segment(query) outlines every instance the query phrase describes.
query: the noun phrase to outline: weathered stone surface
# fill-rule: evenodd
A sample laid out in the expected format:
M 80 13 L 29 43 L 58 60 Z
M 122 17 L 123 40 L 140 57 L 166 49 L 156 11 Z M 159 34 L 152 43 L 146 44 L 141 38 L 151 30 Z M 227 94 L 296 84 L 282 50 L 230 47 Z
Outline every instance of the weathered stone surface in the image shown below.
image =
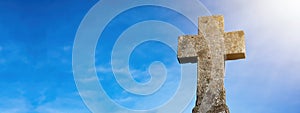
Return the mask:
M 178 47 L 177 56 L 180 63 L 195 63 L 197 62 L 198 52 L 203 50 L 206 47 L 203 47 L 207 45 L 203 35 L 187 35 L 183 36 L 180 36 L 178 39 Z
M 180 36 L 178 39 L 178 52 L 177 56 L 180 63 L 198 63 L 198 70 L 197 77 L 198 75 L 197 92 L 197 99 L 195 108 L 193 109 L 193 113 L 229 113 L 229 110 L 226 104 L 226 95 L 224 85 L 224 66 L 225 60 L 231 60 L 245 58 L 244 32 L 240 31 L 234 32 L 224 33 L 224 21 L 223 16 L 215 16 L 208 16 L 199 18 L 199 24 L 198 35 L 190 35 Z
M 228 32 L 224 34 L 226 51 L 226 60 L 232 60 L 241 59 L 245 58 L 245 49 L 244 32 L 242 31 L 236 31 L 234 32 Z

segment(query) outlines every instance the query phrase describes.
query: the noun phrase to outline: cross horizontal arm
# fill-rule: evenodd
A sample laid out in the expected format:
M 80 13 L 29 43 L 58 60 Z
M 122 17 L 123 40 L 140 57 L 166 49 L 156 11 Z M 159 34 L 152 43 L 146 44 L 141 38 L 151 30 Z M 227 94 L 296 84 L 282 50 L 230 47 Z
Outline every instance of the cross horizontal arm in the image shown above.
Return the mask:
M 245 47 L 244 32 L 242 31 L 236 31 L 232 32 L 226 32 L 224 35 L 224 39 L 226 54 L 226 60 L 230 60 L 243 59 L 245 58 Z
M 183 36 L 179 36 L 178 41 L 178 47 L 177 56 L 179 63 L 197 63 L 197 61 L 198 53 L 202 51 L 200 50 L 207 49 L 207 44 L 205 39 L 203 35 L 185 35 Z

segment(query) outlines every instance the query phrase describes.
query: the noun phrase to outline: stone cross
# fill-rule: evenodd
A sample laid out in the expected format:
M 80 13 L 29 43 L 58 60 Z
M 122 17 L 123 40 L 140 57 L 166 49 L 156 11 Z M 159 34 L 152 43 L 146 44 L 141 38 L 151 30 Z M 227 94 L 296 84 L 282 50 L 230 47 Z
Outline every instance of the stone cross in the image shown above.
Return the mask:
M 180 63 L 197 63 L 198 72 L 197 73 L 197 95 L 196 104 L 193 110 L 193 113 L 229 113 L 229 109 L 226 104 L 225 90 L 224 86 L 224 82 L 225 60 L 232 60 L 241 59 L 245 58 L 245 50 L 244 31 L 224 32 L 224 20 L 223 16 L 216 15 L 214 16 L 210 16 L 200 17 L 198 25 L 198 35 L 191 35 L 179 36 L 178 41 L 178 51 L 177 56 Z

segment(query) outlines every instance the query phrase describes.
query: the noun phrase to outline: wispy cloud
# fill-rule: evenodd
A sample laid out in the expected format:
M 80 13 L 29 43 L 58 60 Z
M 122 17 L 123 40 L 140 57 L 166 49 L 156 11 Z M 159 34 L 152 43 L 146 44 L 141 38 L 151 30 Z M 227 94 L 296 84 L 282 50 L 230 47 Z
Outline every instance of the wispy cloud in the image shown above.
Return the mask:
M 28 113 L 32 112 L 45 113 L 84 113 L 89 112 L 82 101 L 77 94 L 77 92 L 75 93 L 73 93 L 63 94 L 68 96 L 59 96 L 54 100 L 50 100 L 52 101 L 47 100 L 43 103 L 39 103 L 38 105 L 32 105 L 32 100 L 28 100 L 26 97 L 22 96 L 12 98 L 8 98 L 0 97 L 0 98 L 2 101 L 0 103 L 0 109 L 1 113 Z M 38 97 L 37 98 L 41 101 L 45 101 L 46 98 L 45 97 L 46 95 Z
M 171 99 L 173 99 L 173 93 L 176 93 L 177 87 L 178 89 L 177 85 L 179 85 L 180 77 L 179 79 L 175 77 L 180 75 L 178 68 L 179 63 L 175 63 L 173 64 L 168 64 L 168 68 L 165 70 L 169 72 L 165 75 L 171 77 L 165 81 L 164 82 L 164 86 L 160 87 L 161 88 L 158 92 L 154 92 L 154 94 L 151 94 L 152 96 L 146 95 L 145 94 L 142 100 L 138 98 L 133 95 L 128 95 L 128 92 L 122 91 L 124 93 L 117 94 L 120 96 L 115 96 L 112 98 L 114 102 L 120 103 L 123 105 L 130 106 L 130 108 L 137 109 L 145 109 L 157 106 L 162 106 Z M 150 68 L 145 70 L 141 70 L 137 69 L 131 70 L 131 75 L 129 76 L 138 77 L 148 73 Z M 97 66 L 97 71 L 101 71 L 101 73 L 112 73 L 110 67 L 101 66 Z M 197 76 L 196 73 L 196 68 L 188 68 L 192 70 L 186 70 L 185 75 L 189 75 L 187 76 L 181 76 L 184 77 L 188 77 Z M 159 73 L 161 74 L 162 71 L 161 68 L 156 67 L 152 67 L 150 73 L 153 72 L 152 74 Z M 127 74 L 125 70 L 129 68 L 125 67 L 122 67 L 124 68 L 114 70 L 119 74 Z M 194 101 L 189 105 L 186 106 L 188 107 L 185 112 L 186 113 L 191 112 L 191 109 L 194 105 Z M 89 93 L 84 93 L 85 96 L 94 96 Z M 194 63 L 193 65 L 189 64 L 187 64 L 193 67 L 197 67 Z M 189 81 L 189 83 L 193 83 L 195 81 L 192 79 L 188 79 L 194 81 Z M 172 88 L 170 87 L 164 89 L 165 86 L 172 86 Z M 180 92 L 188 92 L 188 90 L 184 90 Z M 159 95 L 159 92 L 163 92 L 163 95 Z M 140 79 L 144 79 L 146 78 L 142 78 Z M 156 95 L 157 96 L 154 96 L 152 95 Z M 175 90 L 175 92 L 172 91 Z M 85 95 L 88 94 L 90 95 Z
M 88 112 L 87 108 L 85 106 L 81 100 L 81 99 L 66 98 L 60 97 L 51 102 L 49 102 L 45 104 L 38 106 L 34 111 L 41 113 L 81 113 Z
M 69 46 L 65 46 L 64 45 L 63 50 L 67 52 L 71 52 L 72 46 L 70 44 Z
M 5 98 L 1 97 L 0 108 L 1 113 L 26 113 L 30 112 L 30 108 L 32 107 L 26 98 Z

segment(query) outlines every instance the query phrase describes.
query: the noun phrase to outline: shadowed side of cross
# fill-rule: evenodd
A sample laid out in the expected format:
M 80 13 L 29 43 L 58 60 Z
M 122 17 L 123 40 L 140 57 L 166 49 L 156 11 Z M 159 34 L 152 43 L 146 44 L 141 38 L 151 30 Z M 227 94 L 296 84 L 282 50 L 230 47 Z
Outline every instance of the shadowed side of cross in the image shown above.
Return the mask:
M 180 63 L 197 63 L 198 67 L 197 94 L 196 106 L 193 110 L 193 113 L 229 113 L 229 110 L 226 104 L 225 96 L 224 79 L 224 60 L 232 60 L 241 59 L 245 58 L 245 50 L 244 31 L 224 32 L 224 20 L 223 16 L 217 15 L 215 16 L 207 16 L 199 18 L 199 24 L 198 35 L 191 35 L 179 36 L 178 41 L 178 49 L 177 56 Z

